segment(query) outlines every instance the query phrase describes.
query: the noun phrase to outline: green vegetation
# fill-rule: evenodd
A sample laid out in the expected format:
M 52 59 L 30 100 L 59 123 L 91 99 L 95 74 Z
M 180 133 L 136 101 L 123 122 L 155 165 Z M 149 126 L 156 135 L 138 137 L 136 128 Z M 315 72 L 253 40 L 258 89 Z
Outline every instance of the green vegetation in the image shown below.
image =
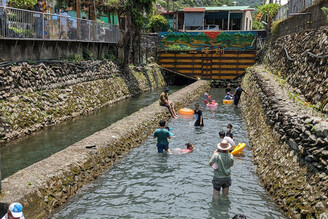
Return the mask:
M 164 16 L 160 15 L 155 15 L 150 18 L 149 26 L 152 32 L 158 32 L 162 30 L 169 24 L 167 19 Z
M 277 14 L 280 7 L 280 5 L 275 3 L 270 3 L 272 4 L 267 4 L 257 7 L 257 12 L 259 15 L 260 13 L 263 20 L 263 17 L 267 17 L 267 18 L 269 29 L 271 29 L 272 21 L 273 21 L 273 17 Z
M 326 21 L 328 24 L 328 8 L 326 7 L 322 7 L 321 9 L 326 16 Z
M 258 30 L 265 29 L 265 26 L 262 22 L 254 20 L 252 25 L 252 29 L 254 30 Z
M 37 2 L 37 0 L 10 0 L 10 1 L 12 5 L 12 7 L 26 9 L 31 9 L 29 10 L 33 9 L 33 7 Z
M 232 4 L 231 0 L 203 0 L 199 1 L 193 0 L 171 0 L 169 1 L 170 11 L 173 11 L 173 7 L 175 10 L 184 8 L 185 7 L 216 7 L 224 5 L 232 5 Z M 167 9 L 167 0 L 157 0 L 157 4 L 158 3 L 163 7 L 166 9 Z
M 93 58 L 93 54 L 90 50 L 84 49 L 83 50 L 83 58 L 87 60 L 92 60 Z

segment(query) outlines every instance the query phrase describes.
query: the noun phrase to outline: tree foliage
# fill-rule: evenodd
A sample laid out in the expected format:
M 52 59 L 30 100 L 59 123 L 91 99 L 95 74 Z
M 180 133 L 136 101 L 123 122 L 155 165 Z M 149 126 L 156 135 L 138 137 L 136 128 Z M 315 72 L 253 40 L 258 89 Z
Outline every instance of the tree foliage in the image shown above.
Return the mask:
M 11 0 L 12 7 L 24 9 L 27 9 L 32 10 L 34 5 L 37 3 L 37 0 Z
M 181 9 L 185 7 L 216 7 L 224 5 L 232 5 L 231 0 L 170 0 L 170 10 L 173 10 L 173 8 L 176 9 L 174 10 Z M 157 4 L 158 3 L 165 8 L 167 8 L 167 1 L 165 0 L 157 0 Z
M 151 17 L 149 24 L 149 26 L 152 32 L 158 32 L 162 30 L 164 28 L 169 24 L 167 19 L 164 16 L 160 15 L 155 15 Z
M 278 11 L 280 7 L 280 5 L 275 3 L 270 3 L 272 4 L 265 4 L 258 7 L 257 8 L 257 12 L 263 14 L 261 15 L 267 16 L 271 18 L 278 13 Z
M 263 23 L 259 21 L 254 20 L 252 24 L 252 29 L 254 30 L 258 30 L 265 29 L 265 27 Z

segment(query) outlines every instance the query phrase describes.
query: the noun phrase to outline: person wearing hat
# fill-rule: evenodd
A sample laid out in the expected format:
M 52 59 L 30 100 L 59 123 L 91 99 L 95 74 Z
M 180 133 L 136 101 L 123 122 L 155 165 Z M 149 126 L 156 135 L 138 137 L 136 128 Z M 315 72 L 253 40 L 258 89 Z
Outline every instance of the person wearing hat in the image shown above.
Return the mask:
M 212 181 L 213 185 L 213 199 L 216 200 L 220 194 L 220 191 L 222 187 L 222 194 L 224 195 L 228 195 L 229 189 L 231 185 L 231 166 L 232 168 L 234 162 L 233 157 L 234 156 L 228 152 L 230 151 L 232 147 L 227 140 L 223 140 L 217 145 L 218 149 L 219 150 L 215 150 L 209 162 L 209 164 L 214 170 L 214 176 Z
M 173 118 L 177 118 L 177 115 L 174 109 L 173 104 L 172 102 L 168 100 L 168 95 L 169 89 L 170 88 L 166 87 L 164 88 L 164 92 L 161 93 L 159 101 L 159 105 L 162 106 L 166 106 L 169 110 Z
M 1 218 L 4 219 L 25 219 L 24 215 L 22 209 L 23 211 L 23 206 L 19 203 L 17 202 L 12 203 L 9 207 L 7 213 Z

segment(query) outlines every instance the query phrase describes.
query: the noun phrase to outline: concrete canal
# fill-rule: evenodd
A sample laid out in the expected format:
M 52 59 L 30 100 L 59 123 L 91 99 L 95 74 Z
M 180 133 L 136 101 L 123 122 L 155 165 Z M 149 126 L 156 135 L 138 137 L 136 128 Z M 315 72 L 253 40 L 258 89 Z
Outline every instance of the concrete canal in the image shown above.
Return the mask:
M 279 209 L 266 193 L 259 183 L 252 160 L 252 154 L 249 149 L 247 132 L 239 109 L 235 109 L 232 105 L 222 105 L 221 102 L 224 96 L 224 89 L 211 89 L 212 96 L 221 103 L 216 110 L 209 110 L 202 104 L 205 127 L 199 129 L 193 126 L 194 119 L 181 117 L 168 123 L 176 137 L 169 142 L 174 154 L 167 156 L 157 155 L 156 140 L 151 137 L 143 144 L 124 157 L 109 170 L 94 182 L 85 187 L 56 213 L 53 218 L 149 218 L 229 218 L 238 213 L 244 214 L 249 218 L 285 218 Z M 218 134 L 219 130 L 225 130 L 228 123 L 233 124 L 233 132 L 237 142 L 244 142 L 248 145 L 244 152 L 244 156 L 236 157 L 232 172 L 232 184 L 229 197 L 220 199 L 217 203 L 212 201 L 212 168 L 208 167 L 208 162 L 219 141 Z M 179 154 L 177 148 L 184 148 L 186 142 L 194 142 L 196 149 L 192 154 Z M 197 102 L 202 102 L 201 96 Z
M 161 88 L 149 92 L 143 93 L 134 97 L 127 99 L 112 105 L 107 106 L 87 116 L 84 116 L 60 125 L 51 127 L 41 132 L 19 140 L 10 142 L 1 147 L 1 165 L 2 177 L 5 178 L 26 167 L 46 158 L 59 151 L 92 134 L 109 126 L 119 120 L 130 115 L 138 110 L 151 104 L 157 100 L 159 95 L 163 89 Z M 171 90 L 171 93 L 181 88 L 177 86 L 170 86 Z

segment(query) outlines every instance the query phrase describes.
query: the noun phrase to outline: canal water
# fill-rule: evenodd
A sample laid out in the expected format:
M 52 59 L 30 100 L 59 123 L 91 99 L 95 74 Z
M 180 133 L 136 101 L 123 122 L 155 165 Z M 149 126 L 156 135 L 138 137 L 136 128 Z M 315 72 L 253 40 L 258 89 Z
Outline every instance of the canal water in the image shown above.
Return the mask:
M 66 148 L 74 143 L 83 139 L 105 128 L 142 108 L 147 106 L 158 100 L 159 96 L 163 89 L 161 88 L 141 94 L 105 107 L 93 113 L 53 127 L 50 127 L 38 133 L 19 140 L 13 141 L 1 146 L 1 165 L 2 177 L 5 178 L 24 168 L 50 156 L 55 153 Z M 170 94 L 181 88 L 181 86 L 170 86 Z
M 151 137 L 143 144 L 124 157 L 107 172 L 94 182 L 86 186 L 52 217 L 57 219 L 64 218 L 174 218 L 231 218 L 236 214 L 244 214 L 249 218 L 284 218 L 279 209 L 266 194 L 264 189 L 260 186 L 252 160 L 252 155 L 249 148 L 247 133 L 241 114 L 240 109 L 236 109 L 230 105 L 221 105 L 224 94 L 224 89 L 212 89 L 211 94 L 220 104 L 218 108 L 213 110 L 207 109 L 204 105 L 201 97 L 198 101 L 202 106 L 205 127 L 199 128 L 193 127 L 194 119 L 186 118 L 181 116 L 177 119 L 171 121 L 169 125 L 176 137 L 170 139 L 170 147 L 174 155 L 157 155 L 156 140 Z M 213 170 L 208 164 L 209 160 L 219 141 L 218 134 L 219 130 L 225 130 L 228 123 L 233 124 L 233 132 L 237 142 L 244 142 L 248 145 L 244 150 L 243 156 L 236 157 L 232 172 L 232 184 L 229 197 L 222 197 L 216 202 L 212 202 L 212 183 Z M 178 154 L 179 148 L 184 148 L 187 142 L 193 142 L 196 148 L 191 154 Z

